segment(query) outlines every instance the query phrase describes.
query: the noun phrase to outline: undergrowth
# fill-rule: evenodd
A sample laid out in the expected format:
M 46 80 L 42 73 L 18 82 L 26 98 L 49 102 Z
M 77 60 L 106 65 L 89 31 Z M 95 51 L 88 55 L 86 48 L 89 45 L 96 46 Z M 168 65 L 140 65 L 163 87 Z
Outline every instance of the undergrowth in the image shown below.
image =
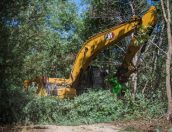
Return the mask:
M 144 98 L 141 94 L 137 94 L 135 100 L 133 100 L 130 92 L 126 92 L 126 94 L 123 100 L 117 98 L 116 94 L 112 94 L 109 90 L 97 90 L 89 91 L 79 96 L 72 100 L 60 100 L 53 97 L 35 97 L 25 106 L 23 110 L 25 123 L 44 124 L 56 124 L 69 125 L 88 124 L 102 122 L 108 122 L 116 120 L 126 120 L 140 118 L 148 119 L 153 118 L 159 117 L 164 114 L 166 108 L 164 103 L 159 100 L 149 99 Z

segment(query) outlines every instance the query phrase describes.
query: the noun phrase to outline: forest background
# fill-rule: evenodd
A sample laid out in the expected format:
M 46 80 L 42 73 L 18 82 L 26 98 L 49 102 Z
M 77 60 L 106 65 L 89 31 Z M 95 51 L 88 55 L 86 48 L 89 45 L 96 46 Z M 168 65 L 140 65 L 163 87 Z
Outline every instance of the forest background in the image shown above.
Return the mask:
M 64 0 L 53 0 L 49 1 L 45 0 L 3 0 L 0 4 L 0 83 L 0 121 L 2 124 L 15 123 L 31 123 L 40 124 L 44 123 L 75 124 L 88 123 L 103 122 L 128 119 L 143 118 L 147 119 L 160 117 L 165 115 L 167 111 L 171 115 L 170 107 L 171 99 L 171 95 L 167 96 L 168 90 L 171 86 L 172 80 L 165 75 L 172 76 L 171 59 L 170 61 L 171 52 L 170 43 L 171 31 L 167 29 L 171 26 L 171 14 L 172 9 L 168 8 L 172 1 L 168 0 L 162 1 L 157 4 L 158 12 L 158 22 L 146 45 L 145 52 L 142 54 L 138 53 L 135 62 L 138 68 L 137 74 L 132 76 L 127 84 L 128 89 L 124 100 L 120 100 L 108 90 L 114 86 L 108 80 L 113 79 L 117 68 L 117 63 L 121 62 L 128 45 L 130 38 L 128 37 L 122 40 L 115 45 L 101 52 L 94 60 L 94 66 L 110 71 L 105 79 L 107 88 L 87 92 L 78 97 L 73 100 L 68 100 L 62 101 L 55 98 L 41 97 L 34 96 L 32 91 L 26 94 L 23 90 L 23 80 L 32 78 L 36 76 L 61 77 L 68 78 L 76 55 L 84 42 L 92 35 L 110 27 L 125 21 L 129 20 L 132 15 L 142 16 L 151 4 L 156 4 L 150 1 L 142 0 L 84 0 L 80 1 Z M 132 9 L 134 9 L 134 15 Z

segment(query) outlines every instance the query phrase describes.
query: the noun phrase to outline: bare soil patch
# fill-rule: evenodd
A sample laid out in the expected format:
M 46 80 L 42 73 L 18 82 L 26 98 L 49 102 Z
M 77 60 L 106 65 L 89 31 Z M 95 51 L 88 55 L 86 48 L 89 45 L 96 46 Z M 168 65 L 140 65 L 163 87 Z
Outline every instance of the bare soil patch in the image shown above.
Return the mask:
M 164 119 L 158 119 L 144 120 L 138 119 L 140 120 L 121 121 L 117 121 L 109 123 L 102 123 L 87 125 L 69 126 L 50 125 L 43 125 L 17 126 L 14 127 L 10 126 L 0 127 L 0 132 L 125 132 L 123 131 L 128 132 L 172 132 L 172 123 L 169 122 Z
M 133 132 L 132 131 L 138 132 L 142 131 L 140 132 L 172 132 L 172 123 L 168 121 L 164 118 L 165 119 L 156 119 L 144 120 L 140 119 L 136 120 L 124 121 L 112 122 L 111 124 L 119 127 L 122 128 L 123 131 L 129 131 Z
M 11 128 L 5 128 L 1 131 L 4 132 L 117 132 L 121 129 L 116 126 L 112 124 L 105 123 L 101 123 L 99 124 L 86 125 L 72 126 L 65 126 L 51 125 L 47 125 L 31 126 L 26 126 Z

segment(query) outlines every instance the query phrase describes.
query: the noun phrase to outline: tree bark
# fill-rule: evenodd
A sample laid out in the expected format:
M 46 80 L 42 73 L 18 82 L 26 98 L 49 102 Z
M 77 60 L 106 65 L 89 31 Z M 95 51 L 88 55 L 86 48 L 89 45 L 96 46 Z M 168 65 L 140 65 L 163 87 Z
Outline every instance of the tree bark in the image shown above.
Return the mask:
M 135 74 L 134 72 L 131 76 L 131 81 L 132 93 L 133 99 L 135 99 L 137 88 L 137 79 L 138 81 L 137 77 L 138 79 L 137 75 L 138 77 L 137 71 Z M 132 0 L 130 0 L 130 3 L 129 1 L 131 9 L 133 17 L 134 16 L 136 15 L 135 10 L 134 3 L 133 5 L 134 1 Z M 133 63 L 136 67 L 138 60 L 138 52 L 133 59 Z M 131 34 L 134 35 L 134 34 L 135 33 Z
M 135 98 L 137 89 L 137 85 L 138 75 L 136 71 L 135 73 L 134 73 L 131 75 L 132 79 L 131 81 L 133 90 L 132 95 L 134 100 Z M 136 54 L 136 55 L 133 59 L 133 64 L 136 65 L 137 65 L 138 59 L 138 54 Z
M 170 92 L 172 92 L 170 80 L 171 76 L 170 78 L 170 68 L 171 62 L 172 48 L 172 44 L 171 29 L 171 24 L 170 26 L 171 20 L 170 7 L 169 0 L 166 0 L 166 11 L 165 9 L 165 5 L 164 7 L 165 2 L 162 0 L 161 0 L 161 4 L 163 12 L 163 15 L 167 26 L 167 30 L 168 44 L 167 54 L 166 63 L 166 87 L 168 102 L 167 118 L 167 120 L 168 120 L 172 121 L 172 95 L 171 97 L 172 93 Z
M 166 61 L 166 86 L 168 101 L 168 108 L 167 119 L 170 120 L 172 119 L 172 101 L 171 90 L 171 86 L 170 77 L 171 79 L 170 74 L 170 65 L 171 61 L 172 47 L 172 40 L 171 35 L 170 22 L 168 22 L 167 25 L 168 42 L 168 49 Z

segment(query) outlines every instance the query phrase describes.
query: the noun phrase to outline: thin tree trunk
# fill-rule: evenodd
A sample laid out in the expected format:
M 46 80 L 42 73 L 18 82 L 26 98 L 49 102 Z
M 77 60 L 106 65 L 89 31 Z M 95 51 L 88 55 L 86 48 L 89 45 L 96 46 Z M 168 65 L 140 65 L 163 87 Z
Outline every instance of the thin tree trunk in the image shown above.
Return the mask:
M 172 101 L 171 90 L 170 75 L 170 65 L 171 61 L 172 47 L 171 31 L 170 26 L 170 22 L 168 22 L 167 27 L 168 41 L 168 49 L 166 61 L 166 87 L 168 99 L 168 112 L 167 119 L 170 120 L 172 119 Z
M 131 74 L 132 80 L 131 84 L 132 82 L 133 93 L 132 91 L 133 99 L 135 99 L 137 89 L 137 85 L 138 75 L 136 71 L 134 74 L 133 72 L 132 76 Z M 136 65 L 137 65 L 138 58 L 138 54 L 136 54 L 136 55 L 133 59 L 133 64 Z
M 137 71 L 135 74 L 134 72 L 131 76 L 131 86 L 133 90 L 132 89 L 132 93 L 133 99 L 135 99 L 137 88 L 137 79 L 138 81 L 137 77 L 138 79 L 137 75 L 138 77 Z M 131 12 L 132 10 L 132 15 L 135 16 L 136 15 L 135 12 L 134 3 L 133 5 L 134 1 L 132 0 L 130 2 Z M 133 59 L 133 63 L 136 67 L 138 59 L 138 55 L 137 53 Z M 135 33 L 131 34 L 134 35 L 134 34 Z
M 167 26 L 167 30 L 168 44 L 168 48 L 166 62 L 166 87 L 168 102 L 167 120 L 168 120 L 172 121 L 172 95 L 171 97 L 172 93 L 170 92 L 172 92 L 170 80 L 170 66 L 171 62 L 172 48 L 172 44 L 171 29 L 171 25 L 170 27 L 171 20 L 170 7 L 169 0 L 166 0 L 166 7 L 167 9 L 165 10 L 165 8 L 163 0 L 161 0 L 161 4 L 163 12 L 163 15 Z M 167 13 L 166 11 L 167 10 Z

